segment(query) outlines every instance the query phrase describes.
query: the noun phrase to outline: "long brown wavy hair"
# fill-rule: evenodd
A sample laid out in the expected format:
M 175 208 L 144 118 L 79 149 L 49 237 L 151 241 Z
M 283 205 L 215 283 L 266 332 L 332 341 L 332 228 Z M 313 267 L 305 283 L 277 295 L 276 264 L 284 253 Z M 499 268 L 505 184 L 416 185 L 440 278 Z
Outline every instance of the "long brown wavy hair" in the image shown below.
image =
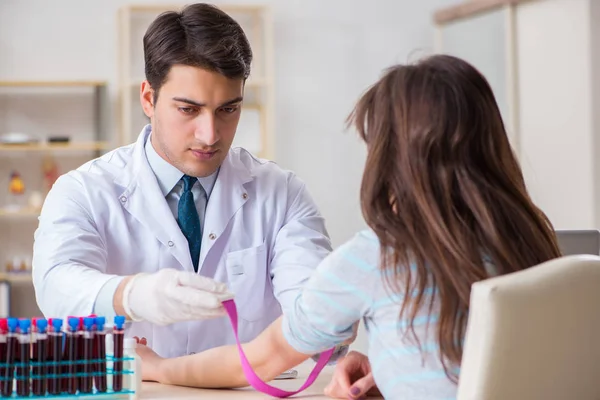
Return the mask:
M 469 306 L 471 284 L 491 276 L 483 264 L 490 263 L 498 275 L 519 271 L 560 256 L 560 252 L 552 225 L 546 216 L 531 200 L 526 189 L 521 169 L 511 148 L 497 103 L 488 82 L 473 66 L 458 58 L 445 55 L 435 55 L 414 64 L 393 66 L 362 96 L 348 119 L 348 124 L 354 124 L 368 149 L 361 189 L 361 208 L 366 221 L 381 243 L 381 268 L 393 272 L 389 281 L 397 293 L 412 294 L 404 297 L 399 317 L 409 320 L 407 331 L 419 343 L 412 321 L 420 311 L 432 312 L 435 302 L 439 315 L 435 330 L 442 363 L 448 377 L 456 383 L 458 377 L 450 370 L 460 365 Z M 427 288 L 433 289 L 435 296 L 425 296 Z

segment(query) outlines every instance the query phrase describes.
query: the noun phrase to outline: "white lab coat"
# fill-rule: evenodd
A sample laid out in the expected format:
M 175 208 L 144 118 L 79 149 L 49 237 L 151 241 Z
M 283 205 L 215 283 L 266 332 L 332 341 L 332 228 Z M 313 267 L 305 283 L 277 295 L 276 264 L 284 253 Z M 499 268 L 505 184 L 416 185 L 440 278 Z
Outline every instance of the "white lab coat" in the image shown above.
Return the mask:
M 148 164 L 144 149 L 148 133 L 143 131 L 135 144 L 119 148 L 60 177 L 46 198 L 35 235 L 33 263 L 33 280 L 38 304 L 45 317 L 83 316 L 92 312 L 97 294 L 106 281 L 114 276 L 156 271 L 163 267 L 194 271 L 187 244 Z M 322 217 L 302 182 L 293 174 L 270 162 L 258 160 L 244 149 L 231 149 L 223 163 L 207 206 L 199 264 L 199 273 L 225 283 L 234 292 L 239 314 L 241 341 L 251 340 L 281 314 L 281 310 L 292 306 L 300 288 L 318 264 L 332 250 Z M 178 323 L 162 327 L 143 322 L 131 324 L 126 335 L 144 336 L 160 355 L 170 357 L 193 353 L 216 346 L 235 343 L 228 318 Z

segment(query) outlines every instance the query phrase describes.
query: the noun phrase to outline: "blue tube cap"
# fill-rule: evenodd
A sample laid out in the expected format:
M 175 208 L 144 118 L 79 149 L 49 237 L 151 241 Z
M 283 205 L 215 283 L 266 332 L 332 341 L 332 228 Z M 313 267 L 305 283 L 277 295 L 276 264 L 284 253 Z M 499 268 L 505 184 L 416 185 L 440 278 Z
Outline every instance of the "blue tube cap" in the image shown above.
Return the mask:
M 48 322 L 46 319 L 37 319 L 36 322 L 37 329 L 39 333 L 46 333 Z
M 30 333 L 31 324 L 31 320 L 27 319 L 20 319 L 19 322 L 19 326 L 21 333 L 26 334 Z
M 16 318 L 8 318 L 7 324 L 8 326 L 9 332 L 12 333 L 16 332 L 16 330 L 19 325 L 19 320 Z
M 55 332 L 60 332 L 63 324 L 63 320 L 58 318 L 53 318 L 52 321 L 52 325 L 54 329 Z
M 91 331 L 93 327 L 95 318 L 91 317 L 85 317 L 83 320 L 83 322 L 84 326 L 87 331 Z
M 115 316 L 114 319 L 114 324 L 117 329 L 123 329 L 123 326 L 125 322 L 125 317 L 123 316 Z
M 78 330 L 79 324 L 79 318 L 72 317 L 68 319 L 68 324 L 70 328 L 70 330 L 74 332 Z
M 102 331 L 104 330 L 104 326 L 106 322 L 106 318 L 104 317 L 97 317 L 95 318 L 95 322 L 97 329 L 97 331 Z

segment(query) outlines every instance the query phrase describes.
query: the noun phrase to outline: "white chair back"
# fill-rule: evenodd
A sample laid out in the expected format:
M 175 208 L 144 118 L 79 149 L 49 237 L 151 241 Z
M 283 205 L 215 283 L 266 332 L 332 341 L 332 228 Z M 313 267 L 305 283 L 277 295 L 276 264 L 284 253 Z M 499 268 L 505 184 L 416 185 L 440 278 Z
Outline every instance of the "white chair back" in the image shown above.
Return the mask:
M 575 255 L 555 259 L 523 271 L 489 279 L 474 284 L 472 288 L 470 310 L 458 390 L 457 400 L 600 400 L 600 257 L 589 255 Z

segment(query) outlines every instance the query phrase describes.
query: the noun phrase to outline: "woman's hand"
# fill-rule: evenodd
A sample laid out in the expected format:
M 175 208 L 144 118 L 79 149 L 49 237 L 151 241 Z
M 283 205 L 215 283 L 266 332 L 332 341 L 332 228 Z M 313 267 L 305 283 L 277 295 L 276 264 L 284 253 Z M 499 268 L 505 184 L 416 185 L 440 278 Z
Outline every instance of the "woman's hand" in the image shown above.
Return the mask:
M 160 382 L 160 365 L 163 358 L 154 352 L 151 348 L 147 346 L 147 342 L 145 338 L 134 337 L 138 343 L 136 350 L 142 361 L 142 381 L 153 381 Z
M 367 356 L 355 351 L 351 351 L 347 356 L 337 362 L 331 382 L 327 386 L 324 391 L 325 395 L 332 398 L 355 399 L 363 398 L 368 395 L 375 396 L 381 396 L 376 386 L 373 378 L 370 364 Z

